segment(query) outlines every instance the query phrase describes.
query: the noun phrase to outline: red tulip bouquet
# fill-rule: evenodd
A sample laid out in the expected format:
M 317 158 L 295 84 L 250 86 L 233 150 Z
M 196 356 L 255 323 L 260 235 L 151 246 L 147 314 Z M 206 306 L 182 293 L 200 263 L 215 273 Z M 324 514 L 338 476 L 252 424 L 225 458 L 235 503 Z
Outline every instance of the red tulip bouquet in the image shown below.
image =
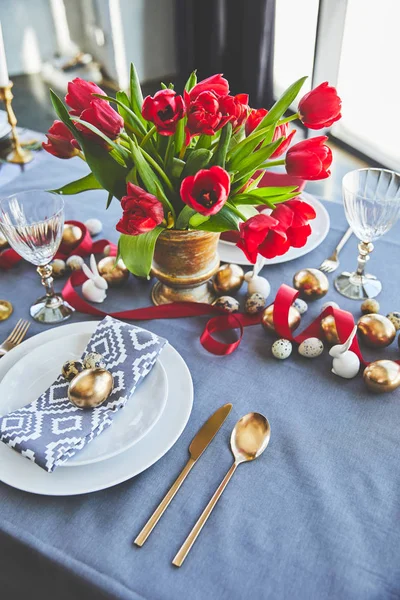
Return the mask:
M 312 207 L 296 197 L 296 187 L 257 187 L 265 170 L 278 165 L 284 165 L 288 173 L 309 181 L 329 177 L 332 155 L 324 135 L 291 144 L 296 131 L 289 131 L 289 122 L 298 117 L 307 128 L 318 129 L 329 126 L 340 118 L 341 102 L 334 88 L 324 83 L 304 96 L 299 103 L 299 113 L 285 118 L 285 112 L 296 98 L 305 80 L 305 76 L 292 84 L 270 110 L 250 108 L 247 94 L 230 95 L 228 81 L 218 74 L 197 83 L 196 73 L 191 73 L 182 96 L 174 90 L 172 84 L 165 86 L 152 97 L 143 98 L 136 71 L 132 65 L 130 93 L 118 92 L 115 99 L 106 95 L 97 85 L 78 78 L 69 83 L 65 104 L 51 90 L 51 97 L 58 119 L 47 132 L 48 142 L 42 145 L 50 153 L 60 158 L 79 156 L 88 163 L 90 174 L 55 191 L 64 194 L 73 194 L 94 189 L 108 190 L 108 205 L 115 196 L 121 203 L 121 217 L 115 228 L 120 232 L 119 253 L 131 272 L 142 277 L 149 274 L 157 238 L 164 229 L 195 230 L 218 232 L 237 230 L 241 233 L 238 245 L 254 264 L 259 253 L 268 258 L 283 254 L 292 246 L 302 247 L 312 231 L 309 222 L 316 216 Z M 261 205 L 270 210 L 261 213 L 257 210 Z

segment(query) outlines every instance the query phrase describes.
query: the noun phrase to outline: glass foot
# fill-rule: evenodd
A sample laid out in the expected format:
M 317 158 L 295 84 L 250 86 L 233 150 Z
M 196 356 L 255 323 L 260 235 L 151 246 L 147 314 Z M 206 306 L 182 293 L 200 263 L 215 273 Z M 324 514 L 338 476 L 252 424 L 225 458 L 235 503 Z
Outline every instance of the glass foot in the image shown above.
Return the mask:
M 46 296 L 38 299 L 30 308 L 30 316 L 37 321 L 44 324 L 53 324 L 61 322 L 69 318 L 73 314 L 74 310 L 60 295 L 55 295 L 50 297 Z
M 367 274 L 361 276 L 356 273 L 352 273 L 344 272 L 335 279 L 334 284 L 337 291 L 345 297 L 356 300 L 362 300 L 376 297 L 382 291 L 382 284 L 375 276 Z

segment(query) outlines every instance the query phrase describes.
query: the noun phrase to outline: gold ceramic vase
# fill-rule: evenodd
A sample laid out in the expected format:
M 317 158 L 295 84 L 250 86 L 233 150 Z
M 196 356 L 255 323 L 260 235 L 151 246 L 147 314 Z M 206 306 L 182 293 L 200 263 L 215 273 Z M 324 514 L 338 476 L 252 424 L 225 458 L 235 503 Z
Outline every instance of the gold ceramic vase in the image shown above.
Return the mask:
M 163 231 L 157 240 L 153 262 L 152 273 L 158 280 L 152 290 L 152 301 L 157 305 L 181 301 L 211 303 L 215 300 L 216 296 L 209 281 L 218 269 L 220 264 L 217 248 L 220 233 L 215 232 L 172 230 Z

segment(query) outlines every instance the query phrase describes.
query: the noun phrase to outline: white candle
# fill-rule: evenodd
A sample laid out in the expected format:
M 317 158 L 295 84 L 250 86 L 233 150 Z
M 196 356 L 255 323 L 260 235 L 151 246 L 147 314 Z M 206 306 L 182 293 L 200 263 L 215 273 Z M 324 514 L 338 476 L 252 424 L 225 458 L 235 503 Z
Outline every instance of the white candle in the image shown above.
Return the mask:
M 1 23 L 0 24 L 0 87 L 4 87 L 8 86 L 9 82 L 9 78 L 7 66 L 6 57 L 2 32 Z

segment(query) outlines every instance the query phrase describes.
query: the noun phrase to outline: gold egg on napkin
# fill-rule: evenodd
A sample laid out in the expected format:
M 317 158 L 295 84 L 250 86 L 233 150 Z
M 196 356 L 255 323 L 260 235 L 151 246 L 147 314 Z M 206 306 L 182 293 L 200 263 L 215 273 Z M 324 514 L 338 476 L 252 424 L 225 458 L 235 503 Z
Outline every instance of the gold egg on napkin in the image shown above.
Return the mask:
M 329 282 L 325 274 L 317 269 L 313 268 L 299 270 L 294 276 L 293 281 L 293 286 L 299 291 L 301 296 L 309 300 L 313 300 L 321 298 L 327 294 L 329 287 Z
M 76 375 L 72 380 L 68 388 L 68 398 L 74 405 L 80 408 L 93 408 L 99 406 L 106 400 L 113 390 L 113 376 L 108 370 L 100 368 L 94 369 L 85 369 Z
M 275 330 L 273 320 L 273 316 L 274 304 L 271 304 L 263 311 L 261 323 L 263 327 L 266 331 L 274 332 Z M 289 310 L 289 326 L 292 331 L 296 329 L 299 325 L 301 320 L 301 316 L 299 310 L 292 305 Z
M 239 265 L 233 264 L 225 264 L 218 269 L 213 279 L 213 288 L 217 294 L 222 295 L 232 294 L 238 291 L 244 282 L 244 271 Z
M 368 365 L 364 371 L 363 376 L 365 383 L 370 390 L 379 393 L 392 391 L 400 386 L 400 365 L 393 361 L 389 360 L 378 360 Z
M 396 330 L 392 322 L 385 316 L 378 314 L 367 314 L 369 315 L 364 315 L 359 319 L 357 324 L 358 328 L 358 332 L 362 341 L 368 346 L 378 348 L 387 346 L 393 342 L 396 334 Z
M 99 273 L 107 282 L 111 287 L 118 286 L 125 282 L 129 276 L 129 271 L 121 259 L 116 262 L 116 257 L 107 256 L 103 258 L 99 261 L 98 266 Z

